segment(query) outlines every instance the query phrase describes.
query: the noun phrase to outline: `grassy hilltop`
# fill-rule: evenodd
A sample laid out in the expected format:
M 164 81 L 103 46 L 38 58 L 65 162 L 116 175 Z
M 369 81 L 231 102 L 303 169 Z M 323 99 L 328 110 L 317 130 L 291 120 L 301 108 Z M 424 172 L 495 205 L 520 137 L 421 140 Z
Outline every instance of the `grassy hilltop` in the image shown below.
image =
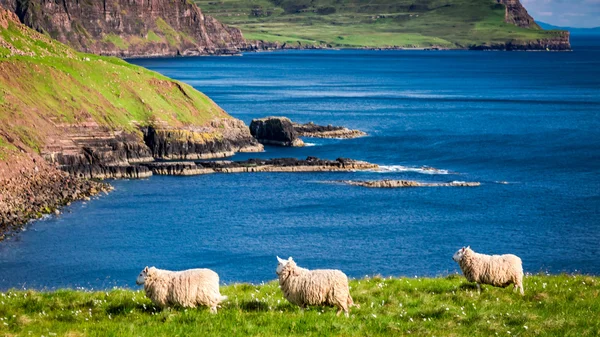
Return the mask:
M 276 42 L 311 44 L 328 44 L 338 47 L 387 47 L 391 46 L 423 48 L 435 46 L 447 48 L 466 48 L 485 44 L 504 43 L 508 41 L 533 41 L 555 37 L 558 33 L 554 31 L 544 31 L 535 23 L 523 28 L 510 23 L 505 23 L 506 7 L 492 0 L 292 0 L 196 0 L 195 2 L 207 13 L 227 24 L 241 28 L 246 39 Z
M 144 125 L 158 120 L 172 126 L 205 124 L 214 118 L 228 118 L 227 114 L 206 96 L 189 86 L 156 73 L 115 58 L 80 53 L 21 24 L 14 14 L 0 8 L 0 161 L 12 153 L 18 153 L 18 147 L 39 153 L 49 135 L 60 135 L 60 126 L 93 122 L 112 129 L 139 132 L 136 125 Z
M 9 336 L 43 335 L 48 336 L 282 336 L 398 336 L 405 335 L 428 336 L 593 336 L 600 335 L 600 299 L 600 278 L 588 276 L 537 276 L 525 277 L 525 296 L 521 296 L 508 289 L 485 287 L 479 295 L 474 286 L 465 282 L 463 277 L 453 276 L 442 278 L 368 278 L 351 281 L 351 293 L 361 308 L 351 308 L 351 318 L 335 315 L 336 309 L 313 307 L 302 313 L 283 298 L 276 282 L 261 285 L 237 284 L 222 287 L 221 293 L 230 297 L 217 315 L 211 315 L 207 308 L 191 309 L 156 309 L 141 291 L 121 290 L 88 292 L 71 290 L 60 290 L 53 292 L 41 292 L 20 290 L 0 293 L 0 335 Z

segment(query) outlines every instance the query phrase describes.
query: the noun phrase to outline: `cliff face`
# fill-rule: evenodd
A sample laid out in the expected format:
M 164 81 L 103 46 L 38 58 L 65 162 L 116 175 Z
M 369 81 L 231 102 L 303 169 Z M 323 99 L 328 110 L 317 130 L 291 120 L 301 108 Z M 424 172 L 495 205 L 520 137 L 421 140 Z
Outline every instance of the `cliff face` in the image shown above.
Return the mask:
M 541 29 L 534 20 L 529 14 L 525 8 L 519 0 L 495 0 L 499 3 L 505 5 L 506 9 L 505 21 L 507 22 L 523 28 Z
M 206 16 L 195 4 L 187 0 L 100 0 L 90 1 L 68 0 L 0 0 L 0 5 L 16 13 L 24 24 L 41 32 L 48 33 L 51 37 L 69 45 L 80 51 L 97 54 L 124 57 L 170 56 L 180 55 L 230 54 L 238 52 L 245 44 L 241 31 L 222 24 L 211 16 Z

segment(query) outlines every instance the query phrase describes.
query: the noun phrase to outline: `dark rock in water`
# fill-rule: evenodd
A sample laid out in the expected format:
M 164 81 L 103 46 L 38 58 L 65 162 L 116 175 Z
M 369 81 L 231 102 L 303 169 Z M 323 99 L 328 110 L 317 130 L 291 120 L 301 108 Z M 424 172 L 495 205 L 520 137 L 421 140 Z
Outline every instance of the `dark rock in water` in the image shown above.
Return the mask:
M 361 137 L 366 135 L 366 133 L 359 130 L 352 130 L 345 127 L 339 126 L 335 126 L 329 125 L 325 126 L 314 124 L 313 121 L 305 124 L 293 123 L 293 127 L 300 137 L 327 138 L 354 138 Z
M 74 166 L 66 166 L 61 169 L 75 177 L 92 179 L 135 179 L 146 178 L 152 176 L 152 172 L 148 167 L 141 165 L 105 166 L 107 165 L 78 165 Z
M 204 168 L 200 165 L 198 165 L 194 162 L 188 161 L 190 162 L 160 162 L 146 163 L 142 165 L 148 168 L 153 174 L 160 175 L 182 175 L 180 176 L 196 175 L 214 173 L 215 171 L 211 169 Z
M 366 162 L 343 158 L 339 158 L 335 160 L 327 160 L 314 157 L 309 157 L 303 160 L 294 158 L 262 159 L 251 159 L 243 161 L 208 161 L 186 162 L 156 162 L 139 164 L 149 168 L 154 174 L 165 175 L 194 175 L 214 173 L 238 173 L 261 172 L 324 172 L 343 171 L 366 170 L 377 170 L 380 166 Z
M 304 143 L 298 138 L 298 134 L 295 129 L 291 121 L 285 117 L 267 117 L 265 118 L 252 120 L 250 127 L 250 132 L 254 138 L 256 138 L 260 143 L 264 144 L 282 146 L 304 146 Z
M 409 180 L 389 180 L 377 180 L 367 181 L 355 180 L 335 181 L 337 182 L 349 185 L 366 187 L 375 188 L 395 188 L 418 187 L 476 187 L 482 184 L 478 182 L 471 182 L 455 181 L 444 183 L 437 183 L 439 182 L 429 183 L 421 182 Z

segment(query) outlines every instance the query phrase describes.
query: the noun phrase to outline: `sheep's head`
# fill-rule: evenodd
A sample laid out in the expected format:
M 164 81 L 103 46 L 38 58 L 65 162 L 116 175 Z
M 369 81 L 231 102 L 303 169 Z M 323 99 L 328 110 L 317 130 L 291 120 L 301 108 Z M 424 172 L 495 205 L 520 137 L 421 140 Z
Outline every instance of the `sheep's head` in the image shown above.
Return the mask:
M 295 269 L 296 265 L 296 264 L 292 258 L 293 257 L 290 257 L 286 260 L 282 259 L 277 256 L 278 264 L 276 271 L 276 274 L 279 276 L 290 272 Z
M 470 251 L 470 246 L 466 247 L 463 247 L 456 252 L 452 257 L 455 262 L 457 262 L 461 261 L 466 253 Z
M 143 285 L 148 275 L 149 268 L 146 266 L 141 272 L 138 276 L 136 280 L 136 284 L 139 285 Z

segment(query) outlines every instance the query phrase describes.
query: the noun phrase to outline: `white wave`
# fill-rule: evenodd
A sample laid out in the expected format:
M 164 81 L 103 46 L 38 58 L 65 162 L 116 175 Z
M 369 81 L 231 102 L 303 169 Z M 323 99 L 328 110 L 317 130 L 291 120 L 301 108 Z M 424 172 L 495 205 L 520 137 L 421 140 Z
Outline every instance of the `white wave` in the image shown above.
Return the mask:
M 398 172 L 414 172 L 422 174 L 437 175 L 444 175 L 451 174 L 450 170 L 441 169 L 425 166 L 418 167 L 414 167 L 398 165 L 381 165 L 378 170 L 373 172 L 383 173 Z
M 314 143 L 310 143 L 306 142 L 305 141 L 304 146 L 307 147 L 317 146 L 319 144 Z

